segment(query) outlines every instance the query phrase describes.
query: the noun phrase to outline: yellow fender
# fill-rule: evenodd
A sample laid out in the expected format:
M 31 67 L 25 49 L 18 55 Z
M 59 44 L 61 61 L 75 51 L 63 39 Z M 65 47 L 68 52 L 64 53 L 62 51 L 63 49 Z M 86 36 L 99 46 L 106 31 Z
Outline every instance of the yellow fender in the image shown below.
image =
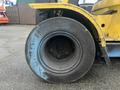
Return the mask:
M 109 9 L 108 8 L 110 9 L 112 7 L 120 6 L 120 0 L 104 0 L 100 1 L 94 5 L 92 11 L 97 11 L 105 9 Z
M 29 4 L 31 8 L 38 9 L 42 9 L 40 10 L 45 9 L 64 9 L 71 10 L 75 12 L 79 13 L 86 17 L 90 22 L 91 20 L 91 22 L 95 27 L 97 31 L 99 36 L 99 41 L 102 43 L 100 43 L 102 47 L 106 47 L 106 42 L 104 37 L 103 32 L 102 32 L 100 27 L 95 20 L 94 16 L 83 9 L 75 5 L 68 3 L 31 3 L 33 4 Z

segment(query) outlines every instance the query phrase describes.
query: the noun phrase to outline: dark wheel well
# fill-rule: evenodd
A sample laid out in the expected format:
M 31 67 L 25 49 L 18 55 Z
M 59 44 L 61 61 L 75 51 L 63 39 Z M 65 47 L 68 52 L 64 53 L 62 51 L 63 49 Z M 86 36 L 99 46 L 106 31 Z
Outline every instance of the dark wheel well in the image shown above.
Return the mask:
M 91 21 L 88 20 L 87 17 L 86 17 L 83 15 L 77 12 L 71 10 L 63 9 L 49 9 L 48 11 L 47 9 L 48 17 L 46 18 L 58 17 L 60 13 L 61 15 L 59 16 L 66 17 L 67 17 L 78 21 L 84 25 L 89 31 L 93 37 L 95 42 L 97 53 L 96 51 L 96 56 L 99 57 L 101 56 L 101 53 L 99 43 L 99 36 L 97 31 L 95 27 L 91 22 Z M 60 12 L 61 10 L 61 13 Z

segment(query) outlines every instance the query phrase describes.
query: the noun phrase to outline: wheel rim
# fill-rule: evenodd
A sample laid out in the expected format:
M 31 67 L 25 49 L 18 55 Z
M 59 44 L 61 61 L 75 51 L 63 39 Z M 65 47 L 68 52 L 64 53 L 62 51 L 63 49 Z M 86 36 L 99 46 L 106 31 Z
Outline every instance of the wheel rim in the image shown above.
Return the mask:
M 40 43 L 39 47 L 38 48 L 38 57 L 40 61 L 40 62 L 43 66 L 43 67 L 52 72 L 57 73 L 67 73 L 73 70 L 78 66 L 76 65 L 79 65 L 82 55 L 82 50 L 80 42 L 78 42 L 77 38 L 73 35 L 69 33 L 64 31 L 65 32 L 61 31 L 56 31 L 58 32 L 54 32 L 50 33 L 44 37 Z M 81 50 L 77 50 L 76 48 L 77 47 Z M 52 44 L 52 45 L 50 44 L 51 42 Z M 58 48 L 55 48 L 56 47 Z

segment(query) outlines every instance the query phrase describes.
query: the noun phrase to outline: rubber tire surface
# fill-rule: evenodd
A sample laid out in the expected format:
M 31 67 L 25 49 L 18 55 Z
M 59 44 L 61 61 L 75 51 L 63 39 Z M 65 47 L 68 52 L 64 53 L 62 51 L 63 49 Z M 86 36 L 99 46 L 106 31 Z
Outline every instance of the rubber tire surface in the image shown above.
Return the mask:
M 89 70 L 93 64 L 95 56 L 95 44 L 93 38 L 90 33 L 82 24 L 75 20 L 69 18 L 61 17 L 55 17 L 46 20 L 42 22 L 36 27 L 33 30 L 30 34 L 27 40 L 26 45 L 26 50 L 25 48 L 26 55 L 26 59 L 28 64 L 34 73 L 40 78 L 41 78 L 46 81 L 49 82 L 53 83 L 60 82 L 68 83 L 73 82 L 79 79 L 85 75 Z M 75 58 L 78 60 L 80 59 L 80 61 L 76 67 L 72 70 L 66 73 L 62 73 L 62 74 L 52 72 L 45 68 L 41 63 L 38 57 L 38 47 L 40 47 L 40 44 L 39 44 L 46 35 L 53 32 L 59 32 L 59 30 L 62 30 L 62 32 L 67 32 L 72 34 L 77 40 L 80 44 L 80 46 L 82 49 L 82 54 L 80 58 Z M 76 49 L 79 50 L 79 48 Z

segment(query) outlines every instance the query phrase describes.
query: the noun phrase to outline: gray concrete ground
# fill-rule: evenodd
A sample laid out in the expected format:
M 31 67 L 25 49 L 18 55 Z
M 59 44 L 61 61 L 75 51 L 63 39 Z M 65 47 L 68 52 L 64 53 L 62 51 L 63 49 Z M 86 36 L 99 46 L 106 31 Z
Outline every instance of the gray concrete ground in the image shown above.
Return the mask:
M 105 64 L 94 65 L 87 75 L 77 82 L 70 84 L 49 84 L 44 82 L 36 77 L 29 68 L 26 62 L 25 57 L 24 48 L 26 39 L 29 33 L 32 29 L 35 26 L 17 25 L 8 25 L 10 26 L 4 25 L 6 26 L 0 26 L 0 90 L 120 90 L 120 61 L 118 61 L 114 62 L 111 68 L 107 68 Z

